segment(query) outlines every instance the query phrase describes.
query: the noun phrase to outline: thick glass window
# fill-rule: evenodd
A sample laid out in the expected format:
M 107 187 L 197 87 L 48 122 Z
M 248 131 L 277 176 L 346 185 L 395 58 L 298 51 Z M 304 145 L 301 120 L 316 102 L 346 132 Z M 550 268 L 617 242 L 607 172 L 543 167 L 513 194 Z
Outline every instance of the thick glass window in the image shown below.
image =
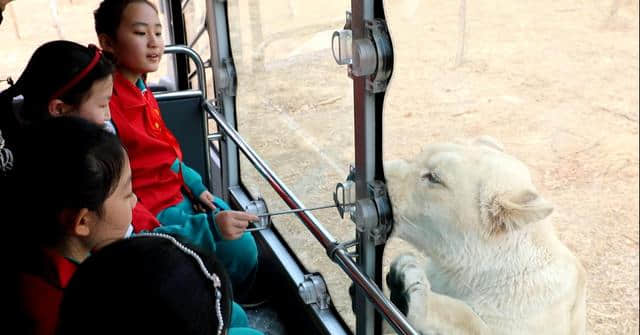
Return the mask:
M 271 1 L 245 0 L 228 1 L 231 44 L 238 77 L 237 104 L 238 131 L 307 207 L 333 203 L 332 194 L 335 184 L 346 179 L 349 164 L 354 161 L 353 132 L 353 102 L 352 83 L 343 67 L 336 65 L 331 52 L 331 36 L 334 30 L 344 25 L 346 10 L 351 6 L 348 1 L 306 2 L 279 0 Z M 326 252 L 294 215 L 273 217 L 276 227 L 308 270 L 321 272 L 327 282 L 334 302 L 340 313 L 352 324 L 351 304 L 347 289 L 350 282 L 345 274 L 327 258 Z M 271 211 L 288 208 L 254 170 L 250 163 L 241 158 L 241 179 L 253 194 L 264 196 Z M 354 226 L 349 220 L 341 221 L 336 209 L 327 209 L 313 213 L 337 239 L 345 241 L 354 237 Z
M 426 143 L 489 135 L 500 141 L 508 152 L 528 165 L 534 182 L 542 196 L 553 203 L 555 209 L 549 218 L 558 232 L 560 238 L 581 261 L 588 273 L 587 303 L 588 329 L 595 334 L 632 333 L 638 330 L 638 90 L 638 1 L 600 1 L 590 2 L 568 1 L 437 1 L 398 0 L 384 2 L 395 54 L 393 78 L 385 99 L 384 120 L 384 159 L 413 159 Z M 408 249 L 405 242 L 392 240 L 387 247 L 386 263 L 399 253 Z

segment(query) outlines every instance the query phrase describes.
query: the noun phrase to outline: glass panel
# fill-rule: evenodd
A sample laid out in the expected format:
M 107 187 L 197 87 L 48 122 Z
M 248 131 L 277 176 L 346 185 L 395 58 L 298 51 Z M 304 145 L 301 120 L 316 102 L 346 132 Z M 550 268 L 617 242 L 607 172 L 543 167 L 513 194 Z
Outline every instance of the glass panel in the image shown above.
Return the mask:
M 462 137 L 492 136 L 504 144 L 505 150 L 527 164 L 540 194 L 553 203 L 555 210 L 549 219 L 558 231 L 560 239 L 576 254 L 588 272 L 588 329 L 595 334 L 633 333 L 638 331 L 638 116 L 639 112 L 638 55 L 638 1 L 632 1 L 482 1 L 436 1 L 399 0 L 385 2 L 395 53 L 395 63 L 392 81 L 385 100 L 384 123 L 384 159 L 413 158 L 426 143 Z M 393 240 L 387 248 L 386 265 L 396 255 L 409 249 L 404 242 Z M 466 2 L 466 13 L 460 7 Z
M 229 0 L 229 15 L 231 44 L 238 75 L 237 114 L 239 131 L 247 141 L 301 200 L 308 207 L 333 203 L 332 192 L 336 183 L 344 181 L 348 172 L 348 165 L 354 161 L 352 81 L 348 78 L 345 67 L 338 66 L 333 59 L 330 48 L 332 32 L 344 26 L 345 12 L 350 6 L 349 1 L 307 2 L 276 0 L 267 2 L 255 0 Z M 349 323 L 354 324 L 347 288 L 350 282 L 340 269 L 326 257 L 326 252 L 295 216 L 278 216 L 274 221 L 288 243 L 309 270 L 322 272 L 329 286 L 334 303 Z M 255 171 L 249 162 L 241 160 L 241 178 L 250 190 L 265 197 L 271 211 L 286 209 L 285 205 Z M 335 209 L 314 212 L 316 216 L 338 240 L 343 241 L 354 238 L 354 225 L 349 221 L 341 221 Z

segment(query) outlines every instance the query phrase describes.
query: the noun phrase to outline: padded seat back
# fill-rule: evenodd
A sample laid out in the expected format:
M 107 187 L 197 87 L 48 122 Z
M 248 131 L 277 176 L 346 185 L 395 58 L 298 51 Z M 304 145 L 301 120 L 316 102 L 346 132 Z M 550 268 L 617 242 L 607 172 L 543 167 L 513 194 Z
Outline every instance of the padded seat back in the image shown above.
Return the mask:
M 179 92 L 161 93 L 155 94 L 162 115 L 168 128 L 173 132 L 180 144 L 183 154 L 184 162 L 190 167 L 197 171 L 201 175 L 206 186 L 210 186 L 211 182 L 208 178 L 206 171 L 206 160 L 210 156 L 206 151 L 205 143 L 206 125 L 204 122 L 203 113 L 201 106 L 204 99 L 200 91 L 177 91 Z

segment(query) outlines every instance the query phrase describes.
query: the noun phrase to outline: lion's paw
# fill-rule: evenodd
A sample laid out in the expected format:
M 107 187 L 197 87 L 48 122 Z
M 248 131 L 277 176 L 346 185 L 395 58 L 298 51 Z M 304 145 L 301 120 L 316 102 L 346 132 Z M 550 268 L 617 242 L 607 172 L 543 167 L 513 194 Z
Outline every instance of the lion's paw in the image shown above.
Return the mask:
M 408 306 L 411 294 L 418 290 L 430 291 L 430 287 L 429 282 L 425 274 L 424 270 L 419 264 L 416 258 L 412 255 L 405 254 L 397 257 L 392 263 L 386 278 L 387 284 L 390 290 L 390 300 L 406 315 L 408 310 Z

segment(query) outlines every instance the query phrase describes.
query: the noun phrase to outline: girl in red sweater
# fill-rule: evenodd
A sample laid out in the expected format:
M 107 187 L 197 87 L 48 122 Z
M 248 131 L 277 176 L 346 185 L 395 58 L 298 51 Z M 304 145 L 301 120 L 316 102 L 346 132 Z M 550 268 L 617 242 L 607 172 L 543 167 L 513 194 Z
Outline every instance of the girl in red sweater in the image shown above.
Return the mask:
M 146 89 L 144 78 L 146 73 L 157 71 L 164 48 L 161 25 L 156 7 L 148 0 L 104 0 L 94 13 L 96 30 L 101 47 L 115 59 L 114 89 L 110 104 L 111 116 L 118 135 L 127 151 L 131 160 L 133 189 L 139 200 L 165 227 L 175 227 L 175 234 L 205 250 L 213 251 L 226 267 L 235 285 L 250 282 L 257 266 L 257 246 L 251 234 L 244 232 L 249 221 L 258 220 L 255 216 L 248 213 L 229 210 L 226 204 L 212 195 L 202 183 L 201 177 L 182 162 L 182 152 L 179 144 L 162 119 L 158 105 L 152 93 Z M 207 208 L 206 212 L 194 211 L 194 202 L 202 204 Z

